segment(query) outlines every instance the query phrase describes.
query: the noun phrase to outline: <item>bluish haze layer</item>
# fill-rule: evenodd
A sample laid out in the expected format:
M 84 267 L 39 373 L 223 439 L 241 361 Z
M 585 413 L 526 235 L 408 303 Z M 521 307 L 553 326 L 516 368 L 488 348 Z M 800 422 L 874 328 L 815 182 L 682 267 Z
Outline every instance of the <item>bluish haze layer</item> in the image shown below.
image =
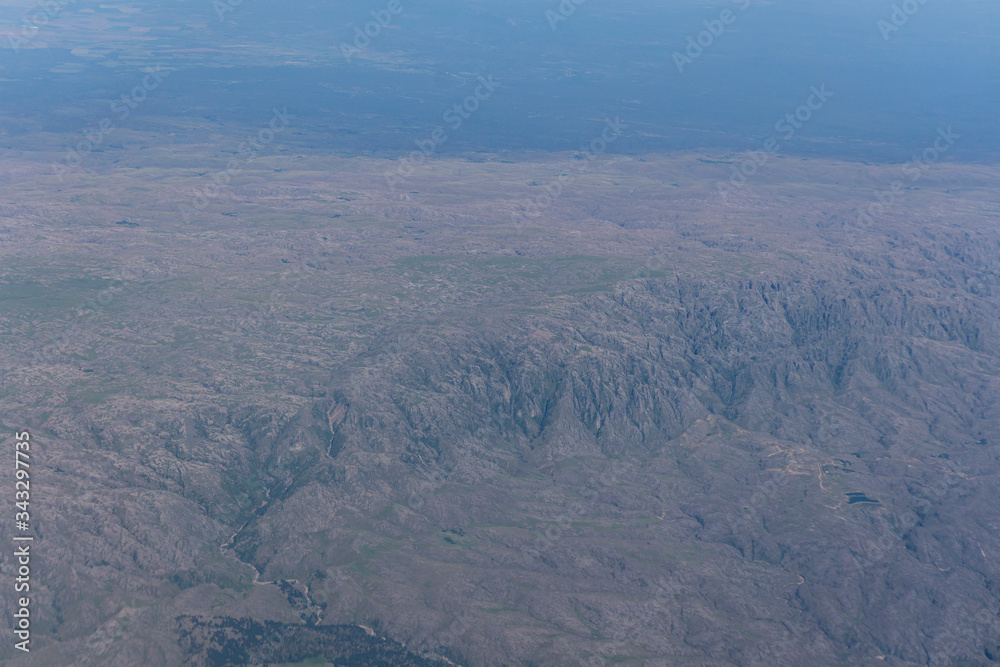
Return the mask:
M 137 128 L 150 116 L 225 125 L 258 123 L 274 106 L 289 106 L 309 130 L 297 135 L 304 147 L 347 153 L 390 153 L 411 150 L 415 139 L 446 123 L 442 114 L 474 91 L 478 76 L 491 76 L 502 85 L 437 151 L 569 150 L 594 137 L 606 117 L 621 117 L 630 129 L 611 151 L 637 153 L 677 149 L 759 149 L 766 137 L 789 137 L 788 127 L 775 124 L 808 100 L 814 85 L 834 95 L 781 145 L 782 152 L 879 160 L 905 160 L 932 142 L 938 128 L 951 126 L 963 137 L 950 156 L 960 159 L 985 159 L 1000 153 L 1000 45 L 1000 4 L 985 1 L 841 2 L 755 1 L 655 3 L 632 0 L 617 2 L 422 2 L 399 0 L 400 13 L 391 15 L 389 2 L 270 2 L 247 0 L 236 6 L 204 1 L 121 5 L 81 2 L 67 5 L 30 39 L 29 47 L 0 49 L 0 112 L 15 119 L 6 142 L 16 148 L 16 136 L 39 130 L 78 133 L 81 122 L 106 115 L 109 103 L 130 87 L 139 68 L 156 64 L 179 70 L 129 122 Z M 39 9 L 2 7 L 0 25 L 15 33 Z M 369 22 L 390 16 L 384 27 Z M 372 37 L 357 36 L 367 26 Z

